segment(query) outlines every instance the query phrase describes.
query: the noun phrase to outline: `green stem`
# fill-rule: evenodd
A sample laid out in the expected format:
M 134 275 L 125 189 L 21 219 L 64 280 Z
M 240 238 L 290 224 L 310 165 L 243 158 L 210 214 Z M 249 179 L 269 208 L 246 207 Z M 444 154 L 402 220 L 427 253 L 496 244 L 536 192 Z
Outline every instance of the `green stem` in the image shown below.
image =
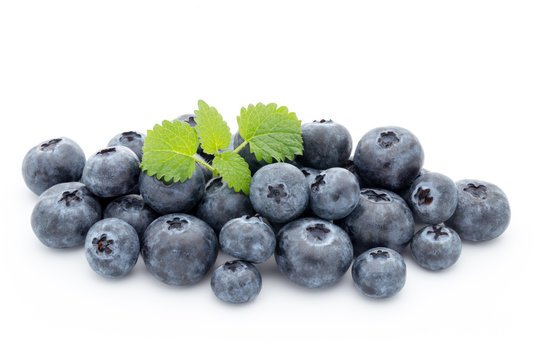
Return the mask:
M 215 174 L 217 173 L 217 170 L 213 167 L 203 160 L 196 157 L 193 157 L 196 162 L 202 165 L 210 170 Z
M 232 152 L 237 153 L 244 147 L 248 144 L 248 141 L 245 141 L 237 147 L 237 148 Z

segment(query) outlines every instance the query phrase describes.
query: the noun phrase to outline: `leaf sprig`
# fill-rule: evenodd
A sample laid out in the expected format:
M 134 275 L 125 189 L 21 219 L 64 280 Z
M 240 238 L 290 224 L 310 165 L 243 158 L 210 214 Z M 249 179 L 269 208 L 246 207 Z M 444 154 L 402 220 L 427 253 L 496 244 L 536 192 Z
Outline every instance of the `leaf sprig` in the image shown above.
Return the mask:
M 202 100 L 198 100 L 198 109 L 194 111 L 196 126 L 192 128 L 187 122 L 164 120 L 161 125 L 157 123 L 152 130 L 148 130 L 143 150 L 142 169 L 150 175 L 166 181 L 184 181 L 192 176 L 196 169 L 196 162 L 211 170 L 215 176 L 219 174 L 231 189 L 249 194 L 249 186 L 251 179 L 251 173 L 248 164 L 237 152 L 249 144 L 250 150 L 260 162 L 261 158 L 269 163 L 275 161 L 293 160 L 295 155 L 301 155 L 303 151 L 300 122 L 294 112 L 289 112 L 285 106 L 278 107 L 274 102 L 267 105 L 260 103 L 243 108 L 237 118 L 239 133 L 244 140 L 235 150 L 228 150 L 232 137 L 229 127 L 217 110 Z M 196 156 L 199 143 L 204 153 L 214 156 L 211 164 Z

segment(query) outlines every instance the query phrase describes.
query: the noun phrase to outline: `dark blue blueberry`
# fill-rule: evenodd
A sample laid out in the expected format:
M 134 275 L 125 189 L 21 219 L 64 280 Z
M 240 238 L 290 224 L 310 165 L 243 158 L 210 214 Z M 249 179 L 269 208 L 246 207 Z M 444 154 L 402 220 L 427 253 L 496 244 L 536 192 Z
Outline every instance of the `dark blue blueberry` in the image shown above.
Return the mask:
M 258 214 L 254 216 L 244 216 L 230 220 L 224 225 L 219 234 L 219 241 L 221 249 L 227 254 L 236 258 L 254 263 L 263 263 L 273 254 L 276 244 L 276 238 L 274 232 L 269 224 L 265 222 L 263 218 Z
M 438 224 L 447 220 L 451 217 L 454 212 L 457 205 L 457 189 L 455 184 L 448 176 L 433 172 L 428 172 L 417 178 L 413 183 L 407 193 L 405 199 L 414 215 L 419 222 L 430 224 Z
M 253 300 L 260 293 L 262 285 L 262 279 L 260 273 L 257 268 L 248 262 L 238 260 L 226 262 L 226 263 L 218 267 L 213 273 L 211 280 L 211 287 L 215 295 L 222 301 L 230 303 L 245 303 Z
M 81 182 L 85 184 L 91 192 L 97 196 L 106 198 L 120 196 L 138 192 L 138 181 L 140 170 L 140 162 L 136 154 L 131 150 L 124 146 L 114 146 L 102 150 L 96 153 L 89 158 L 84 168 L 82 176 Z
M 268 164 L 267 162 L 262 159 L 259 161 L 257 160 L 255 155 L 250 151 L 250 145 L 248 144 L 237 153 L 245 160 L 249 167 L 253 175 L 257 171 L 262 167 Z M 233 137 L 233 147 L 236 148 L 244 142 L 244 140 L 237 131 Z
M 303 171 L 302 172 L 305 176 L 308 183 L 309 184 L 321 171 L 317 169 L 301 166 L 297 166 L 299 170 Z
M 378 247 L 366 251 L 357 257 L 352 266 L 352 275 L 354 283 L 357 289 L 365 295 L 374 298 L 386 298 L 396 295 L 403 287 L 406 280 L 406 265 L 401 255 L 397 252 L 391 249 L 383 247 Z
M 232 219 L 240 217 L 244 215 L 251 215 L 255 214 L 248 196 L 240 192 L 236 192 L 232 189 L 228 187 L 227 183 L 222 182 L 221 178 L 214 178 L 207 183 L 203 196 L 196 211 L 196 215 L 212 227 L 218 235 L 225 223 Z
M 139 256 L 140 246 L 138 236 L 134 228 L 125 221 L 115 218 L 108 218 L 100 221 L 93 225 L 89 230 L 86 236 L 85 249 L 86 258 L 91 268 L 98 274 L 107 278 L 120 278 L 128 274 L 135 265 Z
M 199 202 L 203 195 L 205 182 L 203 172 L 197 164 L 196 170 L 192 177 L 182 182 L 165 182 L 157 179 L 156 176 L 150 176 L 145 172 L 141 172 L 140 176 L 139 185 L 140 194 L 148 205 L 157 212 L 161 214 L 165 214 L 179 212 L 187 212 L 196 206 Z
M 303 155 L 298 157 L 298 161 L 306 166 L 318 169 L 327 169 L 344 165 L 350 157 L 352 149 L 352 139 L 348 130 L 343 126 L 331 120 L 322 120 L 309 123 L 302 124 L 301 132 L 304 148 Z
M 213 265 L 216 259 L 218 251 L 218 241 L 215 233 L 209 225 L 194 216 L 179 213 L 164 215 L 152 222 L 145 232 L 142 243 L 141 253 L 148 271 L 161 281 L 170 285 L 189 285 L 200 281 Z
M 255 211 L 259 213 L 272 222 L 283 223 L 293 220 L 302 214 L 307 207 L 309 202 L 309 193 L 307 181 L 305 176 L 299 169 L 292 165 L 285 163 L 275 163 L 264 166 L 255 173 L 250 184 L 250 197 L 251 203 Z
M 134 131 L 126 131 L 128 132 L 123 132 L 114 136 L 109 142 L 107 146 L 109 147 L 116 146 L 124 146 L 129 148 L 136 154 L 140 161 L 142 161 L 143 153 L 142 149 L 144 144 L 145 138 L 145 134 Z
M 419 173 L 424 161 L 424 155 L 423 150 L 418 140 L 412 133 L 405 129 L 398 127 L 380 127 L 369 131 L 359 142 L 355 151 L 354 162 L 358 169 L 362 184 L 368 187 L 381 188 L 388 189 L 396 192 L 408 188 Z
M 349 268 L 353 258 L 353 247 L 347 234 L 339 227 L 327 221 L 315 218 L 304 218 L 293 221 L 282 228 L 278 233 L 275 257 L 279 270 L 290 280 L 297 284 L 311 288 L 317 288 L 329 286 L 337 282 Z
M 319 174 L 311 178 L 309 182 L 310 205 L 311 209 L 316 216 L 329 220 L 335 220 L 344 218 L 352 212 L 358 204 L 360 193 L 360 188 L 356 177 L 350 171 L 337 167 L 321 171 Z
M 361 190 L 358 204 L 351 214 L 342 220 L 339 223 L 349 235 L 353 243 L 356 253 L 358 254 L 371 248 L 380 246 L 388 247 L 400 252 L 404 249 L 411 239 L 414 234 L 414 219 L 412 213 L 403 199 L 393 192 L 386 190 L 368 188 Z
M 144 232 L 150 223 L 156 219 L 159 215 L 148 206 L 140 195 L 130 194 L 132 195 L 126 195 L 115 199 L 108 204 L 104 211 L 104 218 L 117 218 L 125 221 L 135 229 L 140 239 L 142 239 Z
M 442 224 L 427 226 L 418 231 L 413 238 L 410 245 L 412 254 L 417 263 L 424 268 L 431 270 L 440 270 L 448 268 L 457 261 L 461 253 L 461 240 L 458 234 L 452 229 Z
M 354 163 L 354 158 L 353 156 L 349 158 L 341 167 L 351 172 L 355 176 L 359 183 L 360 187 L 363 187 L 361 181 L 359 170 Z
M 24 180 L 30 190 L 39 195 L 52 186 L 61 183 L 79 181 L 82 175 L 86 160 L 83 150 L 73 140 L 63 137 L 45 141 L 41 143 L 29 150 L 24 158 L 22 166 L 22 172 Z
M 509 203 L 507 198 L 503 191 L 495 185 L 484 181 L 466 179 L 456 182 L 458 190 L 458 203 L 455 211 L 452 217 L 445 223 L 452 228 L 460 235 L 461 239 L 475 242 L 491 240 L 497 237 L 503 233 L 509 225 L 511 214 Z
M 32 228 L 35 234 L 42 243 L 49 247 L 56 248 L 69 248 L 83 245 L 85 240 L 86 234 L 92 225 L 101 219 L 101 207 L 98 201 L 88 190 L 84 184 L 76 182 L 58 184 L 50 188 L 41 195 L 39 200 L 32 211 L 31 222 Z

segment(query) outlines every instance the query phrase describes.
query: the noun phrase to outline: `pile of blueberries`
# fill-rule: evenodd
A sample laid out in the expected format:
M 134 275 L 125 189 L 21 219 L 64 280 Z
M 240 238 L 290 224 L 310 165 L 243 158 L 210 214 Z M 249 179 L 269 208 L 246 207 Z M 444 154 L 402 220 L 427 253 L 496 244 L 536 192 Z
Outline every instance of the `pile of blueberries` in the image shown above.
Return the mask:
M 249 196 L 234 191 L 220 178 L 212 178 L 212 173 L 197 165 L 195 174 L 184 182 L 165 182 L 140 170 L 145 135 L 134 131 L 117 134 L 106 147 L 86 159 L 82 150 L 74 141 L 64 137 L 43 142 L 31 149 L 24 158 L 22 169 L 26 185 L 40 197 L 30 217 L 33 231 L 42 243 L 52 248 L 70 248 L 84 245 L 86 257 L 91 268 L 100 275 L 109 278 L 119 278 L 127 275 L 137 262 L 140 253 L 149 272 L 166 284 L 179 286 L 193 284 L 201 280 L 215 264 L 219 249 L 237 260 L 227 262 L 216 268 L 211 278 L 211 287 L 217 297 L 226 302 L 241 303 L 254 299 L 261 291 L 262 276 L 254 265 L 265 262 L 273 255 L 280 271 L 294 283 L 310 288 L 327 287 L 335 283 L 352 267 L 352 278 L 358 290 L 369 297 L 383 298 L 395 295 L 405 285 L 406 265 L 400 253 L 409 245 L 414 260 L 425 269 L 436 271 L 451 267 L 460 257 L 462 240 L 477 242 L 494 239 L 504 232 L 510 222 L 510 210 L 507 198 L 501 189 L 488 182 L 468 179 L 455 182 L 445 175 L 423 169 L 424 153 L 418 139 L 408 130 L 398 127 L 382 127 L 371 130 L 361 138 L 352 157 L 352 137 L 345 127 L 331 120 L 322 120 L 301 125 L 304 153 L 291 162 L 268 164 L 255 158 L 247 146 L 240 151 L 253 173 Z M 196 126 L 195 115 L 189 114 L 175 119 Z M 236 133 L 232 146 L 242 143 L 242 138 Z M 208 155 L 200 152 L 209 161 Z

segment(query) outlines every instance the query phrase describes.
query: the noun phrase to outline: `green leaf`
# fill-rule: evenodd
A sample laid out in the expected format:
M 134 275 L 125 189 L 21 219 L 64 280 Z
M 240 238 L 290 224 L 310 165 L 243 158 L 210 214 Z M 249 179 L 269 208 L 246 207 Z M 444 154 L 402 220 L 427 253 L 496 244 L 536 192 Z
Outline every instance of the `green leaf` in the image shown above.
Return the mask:
M 215 108 L 210 106 L 202 100 L 198 100 L 198 105 L 199 109 L 194 111 L 196 116 L 195 120 L 197 124 L 196 129 L 201 142 L 201 147 L 205 153 L 214 155 L 218 153 L 218 150 L 222 150 L 228 148 L 231 142 L 231 135 L 229 127 Z
M 215 156 L 212 164 L 217 170 L 222 177 L 224 182 L 227 182 L 229 187 L 234 189 L 237 192 L 242 191 L 247 195 L 249 195 L 249 187 L 251 179 L 251 173 L 248 165 L 244 159 L 237 153 L 231 151 L 227 151 Z
M 283 161 L 287 158 L 293 161 L 294 155 L 301 155 L 303 151 L 303 145 L 301 135 L 301 121 L 297 119 L 296 114 L 288 111 L 287 107 L 282 106 L 278 108 L 276 104 L 272 103 L 266 105 L 259 103 L 255 106 L 250 104 L 247 108 L 242 108 L 240 114 L 237 118 L 240 136 L 250 144 L 250 151 L 254 153 L 258 161 L 262 159 L 270 163 L 274 159 L 279 161 Z
M 156 124 L 152 130 L 148 130 L 143 149 L 143 157 L 141 165 L 142 170 L 147 172 L 150 176 L 156 175 L 157 178 L 166 181 L 184 181 L 192 176 L 195 171 L 195 155 L 199 144 L 196 130 L 185 122 L 163 120 L 162 125 Z

